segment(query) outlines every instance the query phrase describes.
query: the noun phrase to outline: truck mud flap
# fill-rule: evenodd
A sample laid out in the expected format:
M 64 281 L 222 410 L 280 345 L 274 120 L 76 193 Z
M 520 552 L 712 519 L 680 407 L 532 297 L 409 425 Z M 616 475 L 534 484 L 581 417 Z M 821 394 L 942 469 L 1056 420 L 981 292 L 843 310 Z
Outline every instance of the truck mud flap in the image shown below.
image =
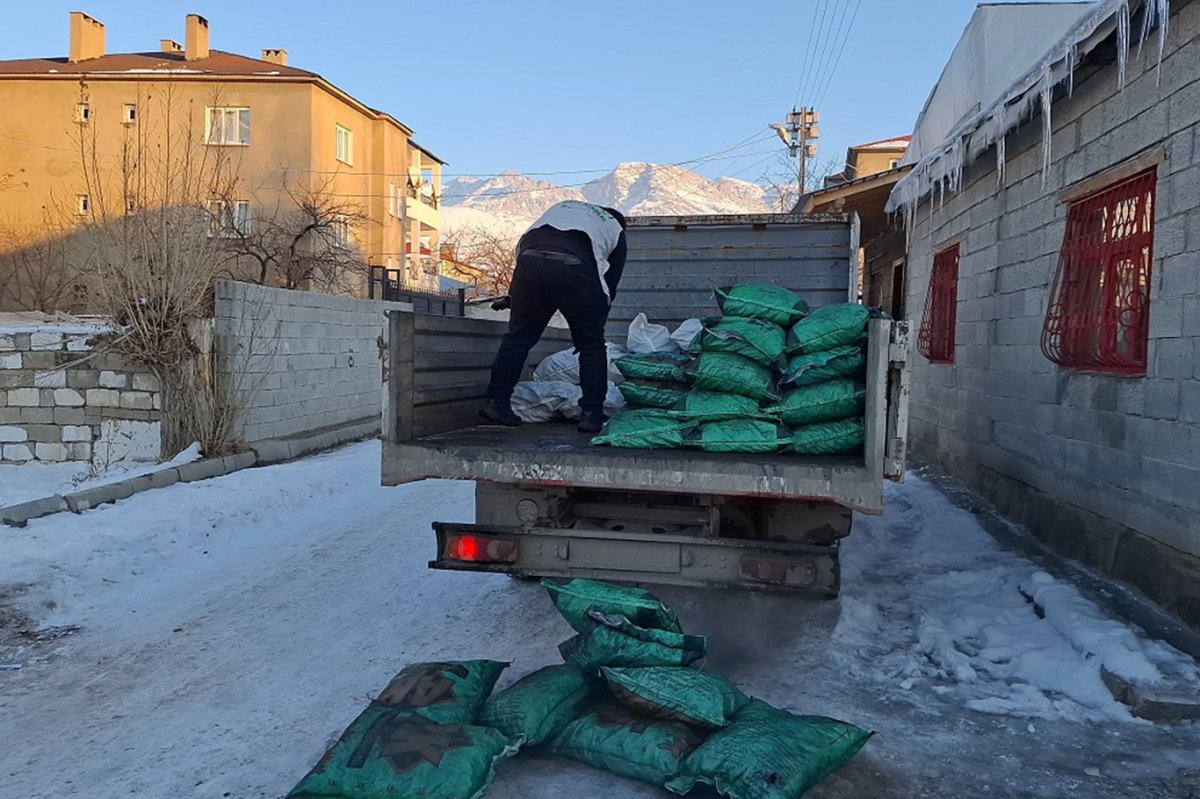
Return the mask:
M 427 565 L 435 569 L 504 573 L 524 577 L 573 577 L 692 586 L 706 586 L 798 592 L 823 597 L 836 597 L 840 587 L 840 571 L 837 545 L 819 546 L 713 537 L 709 538 L 650 533 L 532 527 L 522 528 L 435 522 L 438 557 Z

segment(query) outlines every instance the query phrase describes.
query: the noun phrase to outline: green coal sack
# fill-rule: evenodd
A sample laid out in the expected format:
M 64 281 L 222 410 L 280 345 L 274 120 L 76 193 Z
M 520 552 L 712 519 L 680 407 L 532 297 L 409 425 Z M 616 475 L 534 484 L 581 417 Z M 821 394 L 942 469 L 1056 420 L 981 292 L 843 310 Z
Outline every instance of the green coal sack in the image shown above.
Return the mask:
M 793 429 L 790 450 L 797 454 L 849 454 L 861 451 L 865 440 L 865 426 L 862 419 L 848 419 L 801 426 Z
M 630 380 L 626 380 L 620 383 L 617 387 L 629 405 L 635 408 L 648 408 L 667 409 L 679 403 L 687 393 L 686 389 L 678 384 L 645 382 Z
M 683 666 L 690 665 L 703 659 L 707 651 L 707 639 L 703 636 L 694 636 L 666 630 L 640 627 L 622 616 L 610 616 L 589 610 L 588 616 L 595 622 L 590 629 L 560 644 L 559 651 L 565 662 L 591 675 L 597 674 L 600 667 Z
M 780 404 L 767 410 L 778 415 L 786 425 L 792 427 L 862 416 L 865 406 L 865 390 L 863 386 L 848 379 L 838 379 L 798 388 L 785 393 L 783 400 Z
M 703 733 L 683 723 L 646 718 L 635 714 L 615 702 L 608 700 L 599 702 L 569 724 L 549 745 L 549 751 L 625 777 L 660 786 L 677 775 L 684 760 L 702 741 Z
M 415 714 L 438 723 L 473 724 L 500 675 L 509 664 L 490 660 L 435 662 L 410 665 L 400 672 L 374 701 L 378 705 L 402 712 Z
M 685 440 L 685 445 L 709 452 L 768 453 L 776 452 L 791 444 L 790 434 L 785 430 L 781 430 L 778 422 L 750 419 L 735 419 L 731 420 L 705 422 Z
M 670 409 L 675 415 L 698 423 L 743 418 L 758 418 L 770 421 L 770 416 L 762 412 L 758 400 L 740 395 L 702 390 L 692 390 L 678 403 Z
M 768 367 L 776 365 L 784 353 L 786 342 L 786 333 L 779 324 L 762 319 L 726 316 L 722 318 L 706 321 L 704 330 L 701 334 L 701 348 L 707 352 L 726 352 L 740 355 Z
M 508 687 L 490 697 L 478 719 L 480 725 L 495 728 L 510 738 L 523 740 L 528 745 L 540 745 L 563 729 L 579 712 L 590 697 L 591 690 L 583 674 L 566 664 L 545 667 L 527 675 Z
M 795 387 L 815 384 L 838 378 L 864 379 L 865 373 L 865 354 L 861 346 L 848 345 L 823 351 L 795 356 L 789 359 L 780 385 L 784 387 Z
M 592 445 L 644 449 L 669 449 L 682 447 L 684 438 L 691 425 L 669 411 L 649 409 L 627 409 L 619 412 L 609 419 L 599 435 L 590 440 Z
M 786 326 L 808 314 L 808 306 L 798 295 L 783 287 L 767 284 L 740 284 L 729 287 L 723 287 L 715 290 L 717 304 L 724 316 L 758 318 Z
M 624 356 L 615 360 L 614 364 L 623 376 L 629 380 L 662 382 L 667 383 L 684 384 L 687 380 L 683 367 L 690 361 L 689 356 L 679 353 L 644 353 Z
M 707 729 L 715 729 L 727 726 L 737 712 L 742 710 L 750 700 L 745 694 L 723 678 L 694 668 L 664 667 L 630 668 L 616 668 L 604 667 L 601 672 L 615 699 L 626 707 L 641 715 L 683 722 Z
M 675 612 L 652 593 L 642 588 L 624 586 L 581 578 L 575 578 L 566 580 L 547 578 L 540 581 L 558 611 L 573 629 L 579 632 L 587 632 L 595 626 L 595 622 L 588 614 L 592 610 L 606 616 L 621 616 L 642 628 L 663 630 L 678 633 L 682 630 Z
M 487 727 L 438 723 L 392 708 L 373 704 L 351 724 L 338 741 L 288 795 L 288 799 L 391 799 L 395 797 L 421 797 L 425 799 L 476 799 L 483 796 L 494 776 L 497 762 L 517 752 L 515 743 L 498 730 Z
M 854 303 L 845 303 L 821 307 L 794 324 L 789 330 L 788 349 L 789 353 L 812 353 L 852 344 L 865 333 L 870 311 L 866 306 Z
M 714 733 L 685 759 L 678 777 L 666 783 L 668 789 L 679 794 L 688 793 L 698 782 L 713 786 L 721 795 L 733 799 L 795 799 L 852 758 L 869 739 L 870 733 L 847 723 L 824 717 L 795 715 L 755 700 L 737 715 L 731 725 Z
M 745 357 L 731 353 L 705 352 L 689 366 L 689 373 L 697 389 L 742 395 L 757 400 L 774 400 L 778 398 L 775 388 L 771 370 Z

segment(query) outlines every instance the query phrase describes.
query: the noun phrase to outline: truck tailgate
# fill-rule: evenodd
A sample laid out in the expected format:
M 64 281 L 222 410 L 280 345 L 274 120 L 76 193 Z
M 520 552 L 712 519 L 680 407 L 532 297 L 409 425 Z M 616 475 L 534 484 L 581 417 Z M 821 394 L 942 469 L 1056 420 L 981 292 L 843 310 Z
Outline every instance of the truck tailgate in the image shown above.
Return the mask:
M 537 424 L 514 428 L 481 426 L 424 437 L 399 444 L 395 456 L 385 464 L 384 483 L 394 484 L 432 477 L 546 486 L 567 485 L 578 488 L 770 497 L 774 499 L 829 499 L 864 512 L 878 512 L 882 500 L 878 474 L 866 468 L 862 457 L 727 454 L 679 450 L 632 450 L 589 446 L 587 437 L 576 432 L 572 424 Z

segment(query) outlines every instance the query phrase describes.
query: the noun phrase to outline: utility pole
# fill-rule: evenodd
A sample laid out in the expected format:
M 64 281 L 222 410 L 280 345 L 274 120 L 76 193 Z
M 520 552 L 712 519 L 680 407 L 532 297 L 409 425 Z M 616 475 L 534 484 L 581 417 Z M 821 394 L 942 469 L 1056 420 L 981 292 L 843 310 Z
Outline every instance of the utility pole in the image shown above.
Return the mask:
M 787 116 L 786 126 L 775 124 L 770 126 L 788 146 L 790 157 L 798 157 L 798 184 L 800 196 L 806 193 L 807 160 L 816 156 L 817 147 L 813 141 L 819 138 L 819 113 L 811 108 L 794 109 Z

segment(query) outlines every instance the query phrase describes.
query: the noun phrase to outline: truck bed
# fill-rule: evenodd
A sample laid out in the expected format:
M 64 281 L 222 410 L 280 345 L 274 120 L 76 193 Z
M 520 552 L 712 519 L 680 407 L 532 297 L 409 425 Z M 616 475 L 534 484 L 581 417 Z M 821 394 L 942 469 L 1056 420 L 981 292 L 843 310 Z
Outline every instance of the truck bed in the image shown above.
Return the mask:
M 393 484 L 433 477 L 543 486 L 568 485 L 579 488 L 770 497 L 774 499 L 830 499 L 867 513 L 877 513 L 882 497 L 878 475 L 867 467 L 862 456 L 803 456 L 784 454 L 709 453 L 696 450 L 636 450 L 593 446 L 572 425 L 547 423 L 511 428 L 483 425 L 425 436 L 398 443 L 395 456 L 385 461 L 384 483 Z

